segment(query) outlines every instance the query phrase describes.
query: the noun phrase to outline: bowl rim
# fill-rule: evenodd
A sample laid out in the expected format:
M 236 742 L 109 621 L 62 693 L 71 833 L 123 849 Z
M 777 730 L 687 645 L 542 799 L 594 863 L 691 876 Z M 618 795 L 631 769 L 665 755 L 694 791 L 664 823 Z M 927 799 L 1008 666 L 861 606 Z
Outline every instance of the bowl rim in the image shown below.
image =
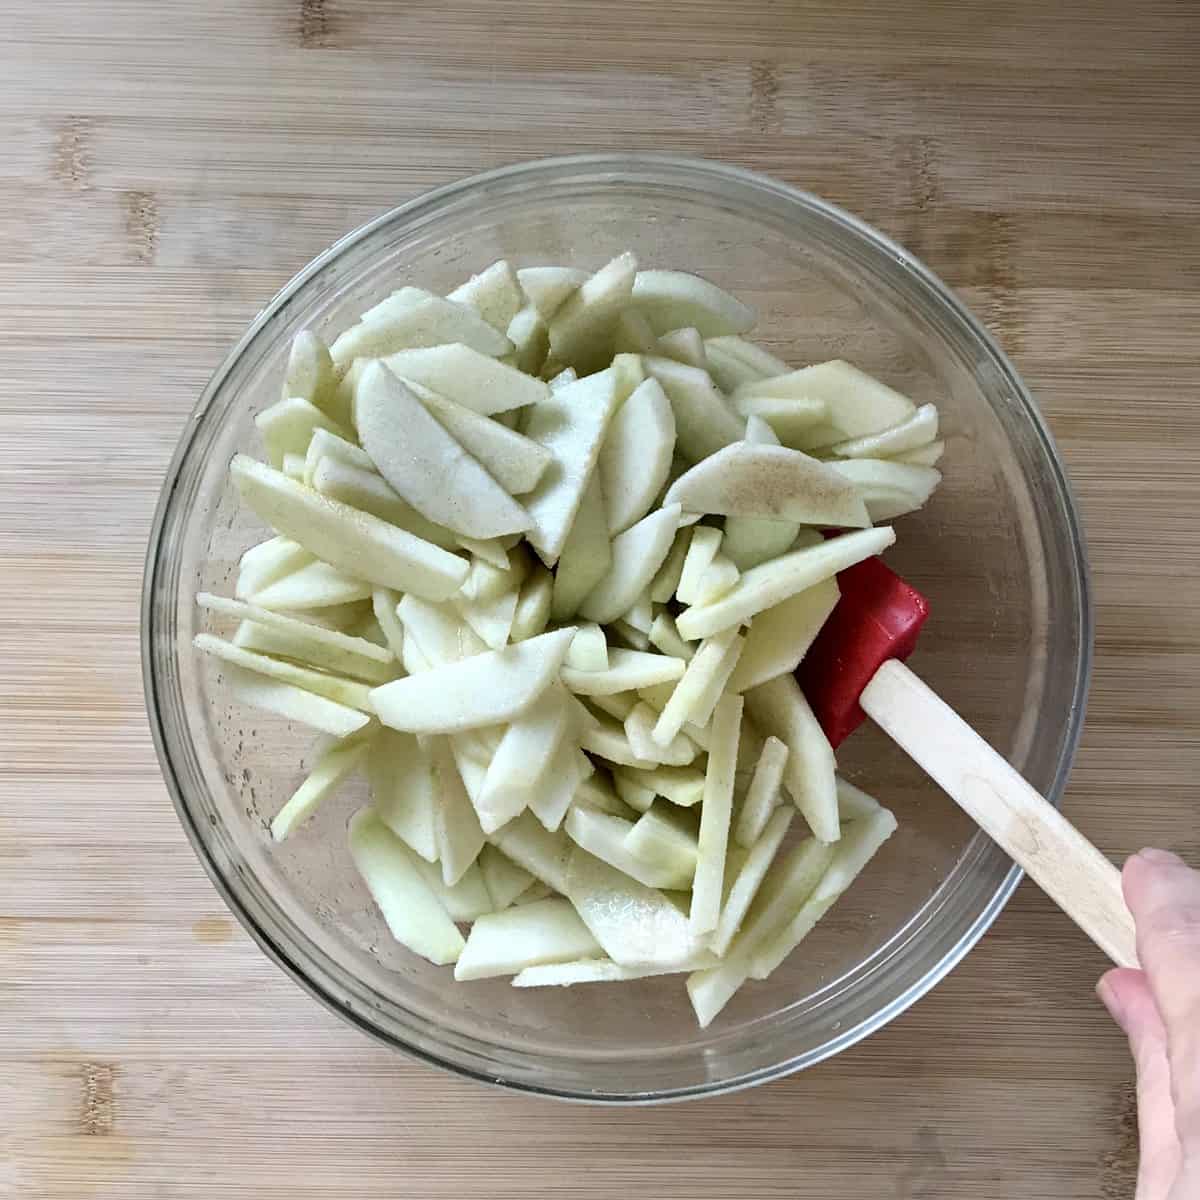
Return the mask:
M 1013 863 L 974 921 L 924 974 L 880 1009 L 809 1052 L 714 1083 L 699 1083 L 647 1092 L 595 1093 L 498 1077 L 418 1047 L 383 1031 L 323 988 L 272 937 L 234 893 L 200 833 L 167 746 L 158 699 L 160 686 L 155 667 L 155 595 L 163 531 L 191 448 L 202 419 L 237 362 L 262 331 L 311 278 L 380 228 L 419 216 L 490 184 L 572 172 L 609 172 L 616 178 L 633 169 L 711 178 L 762 191 L 832 219 L 910 272 L 969 332 L 1014 395 L 1039 444 L 1058 499 L 1072 553 L 1071 573 L 1079 640 L 1065 733 L 1047 798 L 1058 808 L 1082 734 L 1092 666 L 1094 630 L 1094 607 L 1086 543 L 1075 494 L 1053 438 L 1036 402 L 1005 352 L 975 315 L 935 273 L 893 239 L 838 205 L 762 173 L 725 163 L 690 156 L 645 152 L 614 152 L 534 158 L 473 174 L 425 192 L 382 213 L 342 236 L 293 275 L 273 296 L 214 370 L 193 408 L 167 468 L 150 529 L 144 564 L 140 612 L 143 694 L 158 764 L 180 821 L 197 857 L 223 900 L 262 951 L 309 994 L 348 1023 L 391 1048 L 458 1077 L 465 1077 L 508 1091 L 594 1104 L 647 1105 L 731 1093 L 817 1065 L 887 1025 L 941 981 L 979 941 L 1001 912 L 1025 873 Z

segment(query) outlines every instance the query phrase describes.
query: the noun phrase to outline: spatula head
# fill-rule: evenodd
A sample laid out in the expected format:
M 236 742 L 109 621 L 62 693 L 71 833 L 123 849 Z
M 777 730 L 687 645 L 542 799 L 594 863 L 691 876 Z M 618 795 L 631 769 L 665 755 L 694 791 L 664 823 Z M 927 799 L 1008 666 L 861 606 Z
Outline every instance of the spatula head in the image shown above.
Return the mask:
M 832 746 L 836 747 L 866 718 L 858 699 L 880 666 L 889 659 L 905 660 L 912 652 L 930 609 L 927 599 L 888 568 L 880 558 L 870 558 L 838 574 L 840 600 L 795 673 L 807 699 Z

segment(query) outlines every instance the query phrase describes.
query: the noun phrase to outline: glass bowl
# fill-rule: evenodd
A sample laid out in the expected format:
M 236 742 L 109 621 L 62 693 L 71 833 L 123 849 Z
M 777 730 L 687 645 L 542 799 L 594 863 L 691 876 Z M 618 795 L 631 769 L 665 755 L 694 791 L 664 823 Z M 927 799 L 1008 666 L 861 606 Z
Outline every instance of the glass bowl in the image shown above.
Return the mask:
M 212 378 L 189 421 L 169 470 L 151 536 L 145 578 L 142 636 L 146 697 L 161 767 L 188 835 L 226 902 L 267 953 L 326 1006 L 391 1046 L 464 1075 L 522 1090 L 593 1101 L 639 1102 L 690 1097 L 754 1084 L 815 1063 L 879 1028 L 933 986 L 982 935 L 1018 882 L 1019 871 L 877 729 L 863 728 L 838 751 L 841 771 L 896 810 L 901 828 L 814 933 L 768 981 L 747 984 L 708 1030 L 698 1030 L 679 976 L 633 984 L 517 991 L 505 979 L 463 984 L 393 944 L 344 851 L 346 818 L 365 800 L 361 783 L 348 788 L 281 847 L 271 842 L 266 826 L 311 764 L 311 732 L 229 702 L 217 669 L 189 645 L 207 619 L 192 603 L 198 589 L 231 594 L 237 558 L 264 530 L 238 505 L 225 468 L 235 451 L 258 452 L 253 414 L 277 398 L 290 339 L 306 326 L 330 337 L 395 288 L 411 282 L 443 293 L 494 260 L 594 268 L 630 248 L 643 264 L 694 270 L 758 308 L 757 341 L 795 365 L 842 356 L 922 402 L 937 402 L 947 443 L 944 484 L 923 512 L 901 520 L 889 562 L 930 597 L 933 615 L 912 665 L 1045 794 L 1058 802 L 1080 730 L 1091 649 L 1085 550 L 1064 469 L 1031 397 L 996 344 L 942 283 L 897 245 L 843 211 L 768 178 L 715 163 L 660 156 L 608 155 L 538 161 L 480 175 L 405 204 L 347 236 L 299 273 L 264 310 Z

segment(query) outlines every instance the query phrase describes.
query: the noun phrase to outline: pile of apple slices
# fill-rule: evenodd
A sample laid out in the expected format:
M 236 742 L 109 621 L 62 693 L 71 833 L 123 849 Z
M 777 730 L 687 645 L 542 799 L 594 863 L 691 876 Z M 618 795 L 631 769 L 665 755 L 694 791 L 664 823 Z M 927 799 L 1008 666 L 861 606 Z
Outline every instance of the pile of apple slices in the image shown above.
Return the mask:
M 310 331 L 295 337 L 281 399 L 257 415 L 267 463 L 238 454 L 229 468 L 241 498 L 276 535 L 244 553 L 234 599 L 199 595 L 211 618 L 237 622 L 231 639 L 201 632 L 194 645 L 215 658 L 234 697 L 328 735 L 312 770 L 270 826 L 284 840 L 354 771 L 365 770 L 372 802 L 349 822 L 349 852 L 396 940 L 465 981 L 510 974 L 519 988 L 685 973 L 696 1016 L 706 1026 L 747 978 L 765 978 L 807 934 L 896 827 L 891 813 L 835 775 L 835 757 L 792 674 L 839 598 L 836 574 L 893 543 L 891 519 L 922 506 L 939 481 L 938 415 L 840 360 L 794 370 L 745 338 L 754 314 L 734 297 L 690 273 L 639 269 L 628 252 L 593 274 L 564 267 L 491 266 L 446 297 L 405 286 L 368 311 L 328 347 Z

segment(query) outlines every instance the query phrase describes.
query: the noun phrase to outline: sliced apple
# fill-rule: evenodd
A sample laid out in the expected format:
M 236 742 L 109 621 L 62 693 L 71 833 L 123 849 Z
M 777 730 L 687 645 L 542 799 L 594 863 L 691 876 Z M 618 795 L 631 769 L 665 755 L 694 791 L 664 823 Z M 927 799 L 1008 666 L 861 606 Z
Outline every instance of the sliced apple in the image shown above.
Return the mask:
M 698 330 L 693 327 L 682 327 L 664 334 L 657 339 L 656 353 L 686 364 L 707 370 L 708 365 L 704 341 Z
M 705 338 L 745 332 L 754 325 L 755 315 L 752 309 L 716 285 L 693 274 L 672 270 L 643 270 L 638 272 L 633 287 L 633 307 L 643 315 L 658 335 L 684 327 L 695 327 Z
M 688 512 L 792 521 L 806 525 L 864 527 L 870 523 L 865 507 L 854 487 L 838 470 L 801 452 L 784 447 L 737 441 L 693 466 L 669 487 L 663 504 L 677 503 Z
M 406 634 L 406 644 L 413 642 L 432 666 L 441 666 L 481 654 L 486 650 L 486 645 L 461 617 L 448 607 L 436 605 L 407 594 L 397 606 L 397 614 Z
M 385 645 L 396 661 L 402 660 L 403 654 L 404 631 L 397 614 L 399 595 L 390 589 L 376 588 L 372 595 L 372 611 L 383 637 Z
M 360 376 L 355 398 L 356 421 L 363 446 L 389 484 L 422 515 L 458 534 L 478 538 L 494 537 L 529 529 L 530 516 L 437 421 L 404 383 L 380 363 L 371 363 Z
M 491 911 L 501 911 L 509 906 L 533 884 L 534 877 L 511 860 L 495 846 L 489 843 L 481 851 L 477 864 L 491 901 Z
M 615 538 L 611 545 L 612 561 L 607 573 L 581 603 L 580 612 L 585 618 L 603 623 L 613 621 L 629 611 L 650 584 L 669 552 L 678 526 L 680 510 L 676 504 L 652 512 Z
M 603 629 L 596 623 L 580 623 L 565 660 L 567 666 L 577 670 L 590 671 L 607 671 L 609 664 L 607 640 Z
M 568 711 L 565 694 L 560 686 L 550 686 L 524 713 L 508 726 L 488 767 L 476 807 L 485 833 L 491 834 L 522 812 L 561 745 L 568 729 Z
M 707 947 L 689 931 L 687 916 L 662 892 L 638 882 L 578 847 L 571 856 L 567 871 L 566 894 L 593 936 L 610 958 L 621 966 L 666 968 L 677 967 L 706 951 Z
M 611 649 L 609 653 L 609 668 L 604 671 L 580 671 L 567 667 L 562 670 L 563 681 L 571 691 L 578 695 L 590 696 L 632 691 L 658 683 L 671 682 L 683 675 L 684 663 L 673 656 L 621 649 Z
M 653 788 L 645 786 L 628 775 L 623 775 L 614 771 L 613 776 L 614 787 L 619 799 L 635 811 L 643 813 L 649 810 L 655 800 L 655 793 Z
M 567 815 L 565 827 L 569 835 L 577 845 L 630 878 L 648 887 L 660 887 L 677 890 L 686 888 L 690 883 L 694 866 L 670 857 L 660 860 L 644 859 L 632 853 L 626 845 L 626 837 L 634 828 L 633 823 L 587 807 L 576 807 Z
M 367 762 L 367 771 L 373 808 L 385 825 L 424 861 L 433 862 L 439 857 L 435 829 L 435 813 L 439 802 L 430 753 L 414 736 L 385 728 L 380 730 L 372 740 Z
M 705 774 L 694 766 L 681 767 L 663 766 L 654 766 L 649 768 L 627 768 L 614 769 L 614 779 L 625 779 L 630 783 L 663 797 L 679 807 L 689 808 L 699 803 L 703 797 Z
M 338 738 L 344 738 L 363 728 L 370 719 L 367 714 L 308 691 L 294 685 L 227 662 L 221 670 L 231 695 L 240 702 L 272 713 L 285 719 L 309 726 Z
M 866 792 L 839 776 L 836 782 L 839 812 L 842 823 L 866 819 L 874 816 L 883 809 L 880 803 Z
M 650 763 L 681 766 L 691 763 L 697 757 L 698 749 L 684 734 L 678 733 L 664 744 L 659 743 L 653 736 L 660 714 L 644 701 L 640 701 L 624 720 L 624 731 L 630 746 L 637 757 Z
M 614 337 L 614 347 L 617 352 L 636 354 L 648 354 L 667 357 L 659 346 L 657 336 L 646 318 L 637 310 L 626 308 L 620 314 L 617 321 Z
M 297 543 L 285 537 L 273 537 L 246 550 L 239 561 L 239 567 L 235 593 L 239 599 L 248 600 L 261 590 L 303 566 L 315 561 L 314 556 Z
M 824 401 L 805 396 L 787 396 L 759 395 L 751 389 L 768 386 L 764 383 L 744 385 L 733 393 L 730 401 L 734 410 L 748 422 L 753 419 L 767 424 L 782 444 L 791 447 L 801 447 L 814 438 L 819 438 L 828 417 L 828 406 Z
M 549 320 L 563 304 L 589 277 L 588 272 L 581 269 L 557 266 L 521 268 L 517 272 L 517 278 L 527 298 L 544 320 Z
M 279 811 L 269 827 L 276 843 L 285 840 L 295 828 L 309 817 L 321 803 L 362 761 L 370 745 L 369 738 L 353 737 L 333 744 L 319 757 L 306 779 Z
M 373 318 L 366 319 L 342 333 L 329 348 L 334 365 L 347 364 L 358 358 L 378 358 L 404 350 L 460 343 L 490 357 L 499 357 L 512 351 L 513 346 L 508 337 L 494 328 L 473 308 L 429 294 L 424 294 L 414 302 L 394 306 L 387 311 L 379 310 Z
M 434 812 L 434 832 L 444 885 L 453 886 L 476 860 L 486 840 L 448 738 L 431 738 L 429 750 L 438 802 Z
M 762 835 L 772 814 L 781 802 L 781 786 L 789 754 L 788 746 L 775 736 L 768 736 L 764 741 L 739 813 L 734 834 L 737 844 L 748 850 L 754 846 Z
M 381 586 L 393 587 L 433 599 L 444 599 L 460 587 L 468 571 L 466 561 L 381 520 L 311 490 L 264 465 L 238 454 L 229 467 L 242 499 L 266 522 L 323 560 L 353 576 Z
M 697 584 L 695 590 L 695 602 L 701 605 L 713 603 L 731 591 L 740 578 L 740 572 L 734 563 L 723 554 L 718 552 L 706 569 Z
M 288 454 L 304 456 L 315 430 L 321 428 L 344 438 L 346 431 L 311 402 L 300 397 L 289 397 L 276 402 L 256 415 L 255 422 L 272 466 L 280 468 Z
M 334 459 L 369 472 L 375 472 L 374 465 L 369 455 L 353 442 L 325 428 L 318 428 L 314 430 L 305 453 L 305 465 L 304 482 L 309 486 L 313 486 L 313 477 L 322 460 L 326 458 Z
M 508 261 L 499 260 L 446 295 L 447 300 L 474 308 L 485 321 L 503 334 L 525 301 L 525 295 L 516 275 Z
M 783 675 L 746 693 L 746 706 L 761 733 L 775 736 L 787 746 L 789 751 L 784 778 L 787 789 L 815 836 L 825 843 L 835 843 L 841 835 L 835 776 L 836 765 L 832 749 L 794 677 Z
M 768 870 L 776 857 L 795 814 L 795 810 L 781 807 L 769 817 L 764 828 L 748 852 L 743 856 L 727 887 L 717 927 L 712 936 L 711 947 L 718 956 L 725 955 L 734 937 L 740 928 Z
M 352 859 L 396 941 L 437 965 L 452 963 L 459 958 L 464 946 L 463 938 L 436 896 L 427 885 L 409 850 L 382 822 L 374 811 L 368 808 L 357 812 L 349 824 L 348 843 Z
M 878 459 L 861 458 L 833 461 L 828 465 L 852 482 L 873 520 L 890 520 L 916 510 L 925 504 L 942 479 L 941 473 L 933 468 Z
M 580 746 L 590 753 L 601 757 L 609 763 L 638 768 L 652 768 L 656 763 L 657 759 L 644 759 L 637 754 L 630 743 L 622 725 L 603 717 L 597 717 L 595 723 L 579 733 Z
M 692 528 L 681 528 L 677 532 L 671 548 L 662 566 L 649 587 L 650 598 L 653 603 L 665 604 L 675 597 L 693 534 Z
M 682 603 L 690 604 L 695 602 L 701 580 L 717 554 L 722 542 L 722 530 L 707 526 L 696 526 L 693 532 L 681 570 L 675 595 Z
M 530 967 L 523 970 L 512 980 L 512 986 L 522 988 L 545 987 L 568 987 L 578 984 L 612 982 L 624 982 L 690 971 L 716 965 L 717 957 L 702 951 L 687 964 L 662 968 L 638 968 L 621 966 L 607 958 L 583 959 L 568 963 L 548 964 Z
M 938 432 L 938 411 L 932 403 L 921 406 L 908 418 L 876 434 L 864 436 L 835 444 L 829 449 L 832 454 L 847 458 L 866 458 L 889 459 L 901 454 L 922 448 L 935 440 Z
M 719 352 L 735 360 L 756 373 L 759 378 L 767 378 L 787 373 L 791 370 L 788 364 L 755 343 L 737 335 L 730 335 L 705 339 L 706 353 Z
M 637 270 L 636 258 L 630 253 L 624 253 L 605 265 L 570 294 L 548 321 L 551 352 L 558 361 L 574 367 L 585 375 L 603 368 L 612 358 L 615 327 L 621 311 L 628 304 Z
M 673 617 L 668 612 L 660 612 L 653 620 L 648 637 L 649 641 L 661 652 L 688 661 L 693 657 L 696 648 L 679 637 Z
M 527 538 L 546 564 L 553 566 L 561 554 L 593 472 L 611 418 L 618 400 L 615 372 L 610 368 L 552 391 L 550 399 L 535 404 L 529 414 L 524 434 L 547 449 L 554 457 L 534 490 L 524 500 L 532 525 Z
M 796 550 L 747 571 L 728 594 L 713 604 L 689 608 L 677 618 L 678 632 L 687 640 L 704 637 L 749 620 L 757 614 L 865 559 L 880 553 L 895 541 L 895 532 L 890 526 L 846 534 L 807 548 Z
M 686 880 L 684 887 L 690 887 L 698 857 L 697 825 L 691 813 L 666 803 L 655 803 L 635 820 L 625 836 L 625 850 L 642 863 L 657 864 L 660 870 L 669 870 L 680 878 Z
M 793 673 L 839 601 L 839 592 L 836 577 L 832 576 L 757 615 L 746 634 L 746 644 L 736 670 L 729 683 L 730 691 L 743 692 L 780 675 Z
M 921 448 L 894 455 L 892 461 L 918 466 L 933 467 L 939 462 L 945 451 L 945 440 L 936 440 Z
M 582 603 L 609 571 L 613 559 L 599 473 L 593 471 L 561 553 L 555 574 L 551 604 L 551 615 L 556 620 L 567 620 L 578 612 Z
M 739 697 L 727 694 L 717 703 L 713 717 L 713 727 L 702 804 L 696 867 L 688 925 L 694 935 L 705 935 L 716 929 L 720 916 L 727 853 L 730 831 L 738 746 L 742 720 L 743 700 Z
M 553 681 L 559 671 L 575 631 L 570 626 L 496 651 L 489 651 L 381 686 L 370 693 L 371 703 L 382 721 L 391 727 L 418 733 L 445 733 L 509 722 L 524 712 Z
M 568 740 L 561 743 L 538 785 L 531 790 L 528 797 L 528 808 L 548 831 L 555 832 L 561 827 L 579 786 L 594 773 L 595 769 L 589 758 Z
M 526 811 L 491 835 L 491 841 L 510 859 L 554 891 L 561 893 L 565 891 L 567 864 L 573 845 L 563 829 L 552 833 L 546 830 L 531 812 Z
M 269 610 L 290 611 L 327 608 L 344 605 L 369 598 L 372 584 L 351 576 L 324 562 L 312 561 L 256 593 L 252 598 L 258 607 Z
M 544 632 L 549 619 L 552 599 L 553 576 L 539 565 L 534 567 L 521 587 L 509 639 L 514 642 L 527 640 Z
M 461 981 L 516 974 L 528 967 L 568 961 L 597 954 L 600 947 L 570 903 L 563 898 L 551 898 L 482 916 L 472 926 L 466 943 L 455 965 L 455 979 Z
M 310 330 L 301 330 L 294 336 L 290 349 L 280 398 L 300 397 L 324 409 L 337 386 L 332 361 L 328 348 L 322 339 Z
M 750 973 L 753 978 L 766 978 L 791 952 L 846 890 L 897 828 L 895 817 L 887 810 L 881 809 L 877 814 L 848 826 L 846 833 L 834 850 L 831 861 L 808 899 L 784 927 L 759 946 L 751 965 Z
M 647 379 L 635 388 L 614 415 L 599 456 L 599 475 L 602 483 L 609 531 L 614 534 L 621 533 L 649 512 L 668 477 L 676 439 L 675 417 L 670 402 L 657 380 Z
M 741 440 L 745 424 L 735 413 L 705 370 L 660 357 L 647 356 L 644 360 L 645 369 L 662 387 L 673 409 L 679 452 L 689 461 L 698 462 L 725 446 Z
M 508 327 L 507 336 L 514 348 L 509 365 L 535 378 L 541 374 L 549 348 L 548 330 L 545 322 L 533 305 L 529 303 L 518 312 Z
M 545 398 L 550 390 L 546 383 L 461 344 L 451 344 L 403 351 L 386 357 L 383 361 L 389 370 L 400 379 L 418 384 L 446 400 L 485 417 L 523 407 Z

